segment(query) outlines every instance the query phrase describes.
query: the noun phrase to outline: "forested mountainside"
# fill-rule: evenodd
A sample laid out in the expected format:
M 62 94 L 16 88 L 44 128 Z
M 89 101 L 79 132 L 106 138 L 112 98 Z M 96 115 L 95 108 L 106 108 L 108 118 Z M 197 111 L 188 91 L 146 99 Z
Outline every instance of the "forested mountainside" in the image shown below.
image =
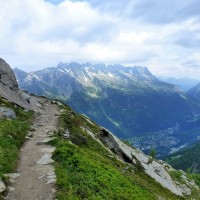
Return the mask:
M 146 67 L 127 67 L 119 65 L 115 65 L 105 66 L 104 64 L 98 65 L 93 65 L 89 63 L 83 64 L 73 62 L 68 64 L 60 63 L 56 68 L 49 68 L 29 73 L 24 72 L 18 69 L 14 69 L 20 87 L 32 93 L 62 100 L 71 106 L 75 110 L 88 116 L 103 126 L 114 132 L 118 136 L 129 141 L 130 143 L 147 152 L 152 146 L 156 148 L 159 155 L 168 154 L 173 148 L 177 149 L 186 143 L 194 143 L 199 135 L 200 125 L 200 108 L 199 103 L 189 97 L 175 86 L 158 80 Z
M 171 154 L 170 156 L 166 157 L 167 162 L 175 168 L 177 169 L 181 169 L 188 172 L 189 173 L 199 173 L 200 171 L 200 156 L 199 158 L 200 150 L 200 142 L 197 142 L 176 152 L 176 153 Z

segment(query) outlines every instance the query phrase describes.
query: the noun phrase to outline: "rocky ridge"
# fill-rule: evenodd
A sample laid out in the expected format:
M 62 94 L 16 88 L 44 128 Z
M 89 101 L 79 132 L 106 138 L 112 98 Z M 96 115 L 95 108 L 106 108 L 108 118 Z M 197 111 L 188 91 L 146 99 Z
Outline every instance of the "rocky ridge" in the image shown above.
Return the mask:
M 19 90 L 17 81 L 13 72 L 13 71 L 9 65 L 2 59 L 0 59 L 0 94 L 3 98 L 8 100 L 8 101 L 13 103 L 19 106 L 28 110 L 34 110 L 38 109 L 39 104 L 38 103 L 35 99 L 26 93 L 26 92 Z
M 182 182 L 181 183 L 175 180 L 171 177 L 170 172 L 175 171 L 177 171 L 170 166 L 170 165 L 165 162 L 161 160 L 157 160 L 153 158 L 150 156 L 146 155 L 138 149 L 131 147 L 127 145 L 116 137 L 115 135 L 106 129 L 102 127 L 101 130 L 101 135 L 100 137 L 102 142 L 100 142 L 98 138 L 95 137 L 92 132 L 88 130 L 88 134 L 90 135 L 102 145 L 105 144 L 108 149 L 116 154 L 118 158 L 124 162 L 126 162 L 133 165 L 142 167 L 145 173 L 146 173 L 165 188 L 169 190 L 173 193 L 179 196 L 183 196 L 185 195 L 190 196 L 193 190 L 199 190 L 199 188 L 195 183 L 194 181 L 188 178 L 187 177 L 185 172 L 181 170 L 180 170 Z

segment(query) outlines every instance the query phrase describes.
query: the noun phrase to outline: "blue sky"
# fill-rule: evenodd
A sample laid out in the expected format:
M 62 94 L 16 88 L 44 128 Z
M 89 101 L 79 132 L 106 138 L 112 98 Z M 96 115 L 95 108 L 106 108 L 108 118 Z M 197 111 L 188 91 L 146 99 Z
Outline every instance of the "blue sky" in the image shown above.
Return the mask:
M 189 0 L 185 1 L 179 0 L 117 0 L 56 0 L 0 0 L 0 56 L 4 59 L 13 67 L 18 67 L 26 71 L 30 71 L 52 66 L 56 66 L 60 61 L 65 62 L 70 62 L 70 61 L 113 64 L 115 63 L 124 64 L 130 66 L 138 65 L 147 66 L 155 75 L 180 77 L 187 76 L 200 79 L 200 5 L 199 0 Z

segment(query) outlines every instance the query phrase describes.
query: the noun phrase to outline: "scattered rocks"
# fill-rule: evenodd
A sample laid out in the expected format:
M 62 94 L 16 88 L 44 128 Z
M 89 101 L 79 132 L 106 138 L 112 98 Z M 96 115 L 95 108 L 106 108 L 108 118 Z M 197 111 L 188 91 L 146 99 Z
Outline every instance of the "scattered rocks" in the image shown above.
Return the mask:
M 0 193 L 1 193 L 6 190 L 6 187 L 4 183 L 0 177 Z
M 54 163 L 54 159 L 53 161 L 51 157 L 52 157 L 52 154 L 46 153 L 45 153 L 40 160 L 37 161 L 37 164 L 43 165 L 50 164 Z
M 187 195 L 191 195 L 192 192 L 190 188 L 185 184 L 181 184 L 180 186 L 179 184 L 179 187 L 182 192 L 183 193 Z
M 27 136 L 32 138 L 33 137 L 33 133 L 29 132 Z
M 56 177 L 55 172 L 51 172 L 47 174 L 47 184 L 55 183 L 56 181 Z

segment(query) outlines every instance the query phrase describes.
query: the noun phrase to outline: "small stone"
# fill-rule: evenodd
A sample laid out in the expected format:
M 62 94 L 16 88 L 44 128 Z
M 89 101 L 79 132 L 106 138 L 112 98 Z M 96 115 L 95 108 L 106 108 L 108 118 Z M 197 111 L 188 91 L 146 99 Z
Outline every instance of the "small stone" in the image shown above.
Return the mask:
M 16 182 L 14 179 L 9 179 L 10 183 L 13 184 Z
M 49 179 L 47 182 L 47 184 L 55 183 L 56 181 L 56 179 Z
M 54 162 L 51 157 L 52 157 L 52 154 L 47 153 L 43 155 L 41 159 L 37 161 L 37 164 L 44 165 L 54 163 Z
M 47 176 L 47 179 L 56 179 L 56 175 L 49 175 L 51 176 Z
M 13 187 L 8 187 L 9 192 L 10 191 L 14 191 L 16 189 Z

